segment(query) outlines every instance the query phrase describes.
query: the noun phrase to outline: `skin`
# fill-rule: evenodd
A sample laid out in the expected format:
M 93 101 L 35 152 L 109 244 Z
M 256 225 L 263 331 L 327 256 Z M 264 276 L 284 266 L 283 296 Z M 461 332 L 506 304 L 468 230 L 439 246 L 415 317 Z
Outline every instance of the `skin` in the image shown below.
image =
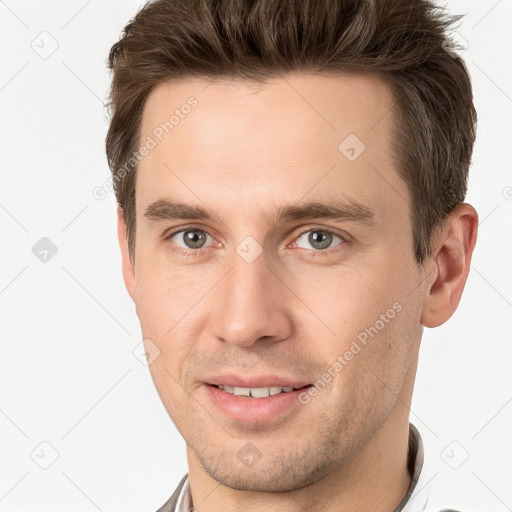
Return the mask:
M 150 366 L 151 376 L 165 407 L 186 443 L 193 506 L 198 512 L 255 510 L 278 511 L 393 511 L 405 494 L 412 480 L 406 468 L 409 411 L 423 326 L 436 327 L 449 319 L 458 305 L 465 284 L 476 239 L 478 219 L 475 209 L 466 203 L 459 205 L 434 236 L 432 257 L 422 266 L 414 259 L 408 188 L 398 175 L 390 148 L 393 100 L 388 86 L 372 74 L 325 76 L 296 73 L 260 84 L 230 80 L 189 79 L 161 84 L 150 93 L 142 116 L 141 141 L 192 95 L 199 104 L 140 162 L 136 182 L 136 246 L 134 263 L 129 256 L 122 211 L 117 212 L 125 285 L 134 301 L 144 337 L 159 347 L 160 354 Z M 270 373 L 292 375 L 312 383 L 319 379 L 350 347 L 357 335 L 372 325 L 396 303 L 403 307 L 308 404 L 295 406 L 290 414 L 276 422 L 246 423 L 225 418 L 208 399 L 203 384 L 204 376 L 232 369 L 241 374 Z M 347 219 L 310 218 L 279 223 L 260 217 L 282 204 L 323 203 L 333 198 L 353 200 L 374 211 L 373 224 Z M 144 217 L 147 206 L 161 198 L 204 207 L 218 216 L 213 220 L 167 219 L 155 220 Z M 349 161 L 337 148 L 348 134 L 356 134 L 367 148 L 355 161 Z M 235 251 L 248 235 L 255 239 L 263 252 L 250 264 Z M 188 247 L 182 233 L 164 238 L 182 228 L 194 228 L 209 235 L 200 249 Z M 253 467 L 245 466 L 236 454 L 250 441 L 262 456 Z M 336 235 L 326 250 L 307 237 L 327 229 Z

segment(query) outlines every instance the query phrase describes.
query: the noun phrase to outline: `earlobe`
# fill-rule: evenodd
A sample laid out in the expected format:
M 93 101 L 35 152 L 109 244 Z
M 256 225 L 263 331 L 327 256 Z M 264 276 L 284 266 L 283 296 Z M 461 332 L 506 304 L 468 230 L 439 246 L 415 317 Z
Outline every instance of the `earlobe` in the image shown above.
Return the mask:
M 124 220 L 122 208 L 118 204 L 117 211 L 118 238 L 122 256 L 122 269 L 124 282 L 128 292 L 134 302 L 135 300 L 135 274 L 134 265 L 129 255 L 126 225 Z
M 421 321 L 422 325 L 429 327 L 436 327 L 447 321 L 453 314 L 458 307 L 469 272 L 472 254 L 476 243 L 478 224 L 478 215 L 474 208 L 465 202 L 455 208 L 447 218 L 443 227 L 439 232 L 434 242 L 434 248 L 431 259 L 434 267 L 427 278 Z

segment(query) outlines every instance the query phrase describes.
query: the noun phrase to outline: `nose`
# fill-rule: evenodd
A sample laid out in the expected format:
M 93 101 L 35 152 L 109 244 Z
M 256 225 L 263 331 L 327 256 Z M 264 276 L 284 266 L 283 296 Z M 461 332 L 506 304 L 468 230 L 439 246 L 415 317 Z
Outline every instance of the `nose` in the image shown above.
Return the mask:
M 241 347 L 248 347 L 265 342 L 269 343 L 287 339 L 291 336 L 293 329 L 292 314 L 288 308 L 292 301 L 293 296 L 284 284 L 279 276 L 277 271 L 270 267 L 264 252 L 256 260 L 249 262 L 235 253 L 233 257 L 231 269 L 217 286 L 212 299 L 216 305 L 213 309 L 213 313 L 210 319 L 214 336 L 221 341 Z

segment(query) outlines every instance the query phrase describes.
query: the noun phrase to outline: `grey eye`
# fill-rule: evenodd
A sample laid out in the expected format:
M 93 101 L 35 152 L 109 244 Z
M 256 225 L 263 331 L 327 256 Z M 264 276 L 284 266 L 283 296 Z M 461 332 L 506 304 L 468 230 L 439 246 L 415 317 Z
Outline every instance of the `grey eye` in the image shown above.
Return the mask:
M 175 233 L 171 236 L 171 240 L 178 246 L 187 249 L 198 249 L 203 248 L 208 238 L 212 238 L 205 231 L 197 229 L 187 229 Z
M 344 241 L 340 236 L 328 231 L 316 229 L 304 233 L 297 238 L 297 245 L 306 249 L 310 249 L 310 247 L 305 247 L 301 246 L 298 242 L 302 239 L 307 236 L 307 242 L 314 248 L 312 249 L 321 250 L 329 248 L 334 239 L 338 239 L 342 242 Z

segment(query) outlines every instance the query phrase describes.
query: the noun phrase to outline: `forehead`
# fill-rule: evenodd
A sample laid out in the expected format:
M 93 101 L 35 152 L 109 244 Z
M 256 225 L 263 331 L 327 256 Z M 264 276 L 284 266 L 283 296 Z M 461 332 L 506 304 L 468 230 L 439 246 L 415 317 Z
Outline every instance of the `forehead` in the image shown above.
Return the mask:
M 153 147 L 138 165 L 137 188 L 137 204 L 142 206 L 161 197 L 177 197 L 195 204 L 214 201 L 216 208 L 242 207 L 246 210 L 261 208 L 270 202 L 276 204 L 282 202 L 283 197 L 296 202 L 301 199 L 320 200 L 327 195 L 342 194 L 368 204 L 387 215 L 396 214 L 396 203 L 407 197 L 406 186 L 397 175 L 391 150 L 393 97 L 388 85 L 375 74 L 330 76 L 306 74 L 296 74 L 271 79 L 263 83 L 224 79 L 187 79 L 159 84 L 149 95 L 144 108 L 141 127 L 141 144 L 151 139 Z M 221 197 L 230 198 L 229 204 L 221 204 Z
M 351 132 L 357 135 L 370 145 L 375 142 L 382 143 L 391 122 L 390 112 L 394 102 L 387 84 L 375 74 L 330 76 L 306 74 L 295 74 L 267 80 L 264 84 L 246 80 L 214 79 L 190 79 L 160 83 L 149 95 L 143 112 L 142 134 L 149 133 L 161 124 L 169 120 L 176 111 L 172 124 L 172 143 L 176 146 L 196 141 L 202 146 L 225 146 L 230 141 L 243 144 L 244 150 L 259 155 L 259 148 L 279 134 L 279 147 L 275 146 L 280 155 L 289 143 L 309 140 L 317 146 L 321 142 L 316 135 L 330 135 L 323 141 L 330 146 Z M 193 97 L 197 104 L 190 112 L 187 104 Z M 271 148 L 267 144 L 265 148 L 267 157 Z

